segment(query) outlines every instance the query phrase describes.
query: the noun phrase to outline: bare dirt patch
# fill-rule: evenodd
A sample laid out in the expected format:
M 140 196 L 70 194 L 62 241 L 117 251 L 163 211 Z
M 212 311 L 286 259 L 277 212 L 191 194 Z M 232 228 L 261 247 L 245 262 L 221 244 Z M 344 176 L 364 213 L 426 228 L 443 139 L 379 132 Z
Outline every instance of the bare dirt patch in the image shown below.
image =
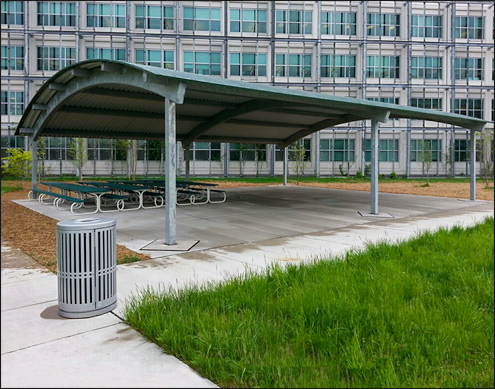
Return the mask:
M 16 199 L 26 199 L 30 186 L 30 182 L 11 182 L 11 186 L 22 185 L 23 189 L 18 191 L 2 194 L 1 199 L 1 235 L 2 241 L 8 243 L 9 246 L 20 249 L 50 271 L 56 272 L 56 227 L 57 221 L 13 202 Z M 470 184 L 466 182 L 430 182 L 426 188 L 418 181 L 401 181 L 379 182 L 379 192 L 469 199 L 470 193 Z M 356 183 L 342 182 L 332 182 L 330 183 L 299 183 L 299 185 L 351 190 L 370 191 L 371 187 L 369 182 Z M 121 245 L 117 245 L 117 262 L 122 262 L 126 256 L 132 256 L 144 261 L 150 257 L 135 252 Z M 476 199 L 494 201 L 494 189 L 486 189 L 484 183 L 478 183 L 476 189 Z M 267 184 L 259 184 L 232 182 L 224 182 L 218 181 L 219 188 L 226 188 L 241 187 Z M 289 184 L 296 184 L 294 180 L 289 180 Z

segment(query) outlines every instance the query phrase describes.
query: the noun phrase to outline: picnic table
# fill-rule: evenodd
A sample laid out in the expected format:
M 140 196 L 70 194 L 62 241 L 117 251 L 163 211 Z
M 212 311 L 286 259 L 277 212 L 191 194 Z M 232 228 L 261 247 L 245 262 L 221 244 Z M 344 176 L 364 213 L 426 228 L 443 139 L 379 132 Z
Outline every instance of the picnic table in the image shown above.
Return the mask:
M 66 200 L 71 201 L 74 203 L 79 202 L 89 196 L 94 197 L 96 206 L 95 211 L 80 213 L 81 214 L 90 214 L 100 212 L 111 212 L 109 211 L 105 211 L 101 209 L 101 197 L 106 194 L 111 193 L 111 190 L 107 188 L 101 188 L 62 182 L 53 182 L 50 181 L 46 182 L 39 182 L 49 188 L 49 192 L 44 192 L 48 195 L 55 197 L 59 194 L 59 201 L 54 201 L 54 205 L 58 208 L 60 203 Z M 56 188 L 60 190 L 60 193 L 54 192 L 52 188 Z M 73 203 L 71 206 L 71 211 L 73 214 L 74 205 Z M 74 197 L 71 197 L 71 193 L 73 193 Z M 118 209 L 121 204 L 117 204 Z M 82 201 L 81 208 L 84 204 Z
M 106 188 L 111 190 L 114 195 L 119 196 L 124 196 L 124 193 L 133 194 L 137 194 L 137 200 L 138 206 L 134 208 L 130 208 L 126 209 L 123 206 L 122 211 L 135 210 L 142 208 L 153 208 L 162 206 L 164 202 L 163 195 L 162 193 L 153 192 L 154 186 L 150 185 L 138 185 L 126 183 L 109 181 L 105 182 L 101 181 L 82 181 L 78 183 L 85 185 L 90 185 L 102 188 Z M 144 206 L 144 195 L 154 198 L 155 205 L 151 207 L 147 206 Z M 158 199 L 162 199 L 160 203 L 157 202 Z

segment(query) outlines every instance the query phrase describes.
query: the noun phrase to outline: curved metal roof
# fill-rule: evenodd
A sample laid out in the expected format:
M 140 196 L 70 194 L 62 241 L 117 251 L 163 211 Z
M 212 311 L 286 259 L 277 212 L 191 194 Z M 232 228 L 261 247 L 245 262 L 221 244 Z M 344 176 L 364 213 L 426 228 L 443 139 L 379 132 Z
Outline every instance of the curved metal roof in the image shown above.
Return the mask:
M 16 135 L 53 136 L 136 139 L 164 139 L 165 97 L 177 103 L 176 137 L 186 145 L 195 141 L 239 142 L 254 143 L 271 143 L 285 146 L 313 132 L 339 124 L 366 119 L 374 119 L 382 122 L 394 118 L 405 118 L 435 121 L 479 131 L 484 128 L 487 121 L 462 115 L 310 92 L 199 75 L 154 67 L 107 60 L 90 60 L 77 63 L 63 69 L 46 81 L 30 102 L 17 127 Z

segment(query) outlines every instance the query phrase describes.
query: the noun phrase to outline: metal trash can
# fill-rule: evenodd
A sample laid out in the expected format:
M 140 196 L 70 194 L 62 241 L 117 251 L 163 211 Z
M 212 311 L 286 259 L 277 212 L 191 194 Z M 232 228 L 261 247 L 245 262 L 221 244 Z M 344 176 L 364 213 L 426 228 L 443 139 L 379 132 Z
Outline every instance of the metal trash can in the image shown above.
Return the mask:
M 57 222 L 57 257 L 58 299 L 59 315 L 68 318 L 86 318 L 102 314 L 115 309 L 117 305 L 116 286 L 116 220 L 112 218 L 83 218 L 72 220 Z

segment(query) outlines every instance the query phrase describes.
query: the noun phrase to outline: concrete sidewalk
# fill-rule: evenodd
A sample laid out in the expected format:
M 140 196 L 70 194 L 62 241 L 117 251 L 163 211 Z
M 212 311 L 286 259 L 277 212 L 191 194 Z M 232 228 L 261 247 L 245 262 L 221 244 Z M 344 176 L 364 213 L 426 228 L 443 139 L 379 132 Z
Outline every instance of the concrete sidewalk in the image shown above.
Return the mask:
M 57 276 L 39 267 L 36 262 L 19 251 L 8 247 L 8 242 L 2 242 L 1 301 L 1 387 L 217 387 L 202 376 L 174 357 L 166 354 L 157 346 L 123 323 L 122 312 L 126 299 L 145 288 L 181 288 L 191 284 L 218 282 L 246 271 L 258 272 L 273 264 L 305 263 L 320 256 L 339 255 L 351 249 L 364 249 L 366 244 L 386 240 L 392 242 L 411 238 L 421 231 L 433 231 L 441 227 L 470 226 L 494 214 L 492 202 L 386 194 L 380 194 L 380 216 L 366 216 L 370 193 L 294 187 L 265 187 L 229 190 L 227 202 L 223 204 L 183 207 L 178 208 L 178 237 L 186 242 L 198 242 L 188 251 L 146 251 L 149 244 L 162 238 L 163 209 L 104 214 L 117 220 L 117 243 L 153 256 L 149 261 L 117 266 L 117 308 L 112 312 L 86 319 L 65 319 L 58 315 Z M 32 202 L 18 202 L 58 220 L 74 219 L 74 215 Z

